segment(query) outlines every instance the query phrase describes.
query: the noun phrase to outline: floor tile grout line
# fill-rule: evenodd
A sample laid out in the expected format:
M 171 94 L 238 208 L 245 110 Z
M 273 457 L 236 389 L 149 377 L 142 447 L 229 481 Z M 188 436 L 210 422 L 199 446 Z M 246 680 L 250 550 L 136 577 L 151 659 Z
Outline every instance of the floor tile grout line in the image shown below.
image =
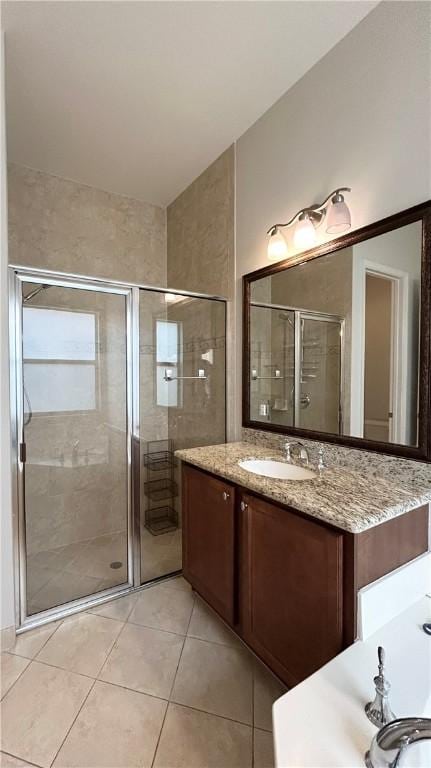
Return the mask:
M 151 763 L 151 768 L 153 768 L 157 753 L 160 742 L 161 736 L 166 719 L 170 703 L 168 700 L 167 704 L 161 725 L 156 744 L 154 751 L 153 757 Z
M 147 624 L 144 624 L 128 620 L 125 623 L 135 626 L 142 627 L 148 629 L 152 629 L 152 630 L 164 632 L 168 634 L 172 634 L 181 637 L 186 637 L 186 635 L 182 633 L 178 632 L 173 632 L 172 630 L 168 630 L 158 627 L 151 626 Z
M 24 760 L 24 762 L 33 768 L 45 768 L 39 764 L 32 762 L 25 761 L 24 758 L 23 758 L 18 755 L 16 755 L 3 749 L 0 750 L 0 755 L 3 754 L 11 757 L 18 760 Z
M 65 668 L 55 664 L 46 662 L 39 659 L 32 659 L 31 662 L 33 664 L 39 664 L 45 666 L 71 674 L 86 678 L 87 679 L 95 681 L 97 678 L 94 677 L 88 674 Z
M 253 724 L 249 723 L 235 719 L 231 717 L 195 707 L 184 703 L 172 700 L 167 703 L 177 706 L 192 710 L 193 711 L 225 720 L 243 726 L 247 728 L 253 729 Z
M 196 598 L 194 594 L 192 594 L 193 603 L 188 623 L 187 625 L 186 634 L 183 638 L 183 641 L 174 676 L 173 675 L 173 680 L 169 694 L 169 698 L 168 702 L 159 734 L 153 757 L 151 765 L 151 768 L 154 768 L 154 765 L 163 729 L 166 719 L 170 704 L 171 697 L 173 692 L 184 648 L 187 637 L 187 633 L 190 626 L 191 621 L 193 613 L 196 603 Z
M 171 688 L 169 694 L 169 701 L 170 701 L 174 689 L 177 676 L 183 654 L 184 649 L 187 638 L 187 634 L 189 629 L 193 614 L 194 609 L 196 604 L 196 600 L 193 596 L 193 603 L 188 622 L 186 632 L 182 645 L 181 650 L 172 683 Z
M 100 675 L 102 674 L 105 667 L 117 643 L 127 624 L 127 622 L 123 622 L 123 624 L 112 644 L 106 657 L 104 661 L 98 671 L 96 676 L 96 680 L 100 680 Z
M 97 679 L 94 679 L 92 684 L 80 707 L 69 728 L 57 751 L 54 756 L 53 760 L 50 763 L 50 768 L 55 762 L 72 729 L 74 725 L 89 697 L 93 689 L 97 682 Z
M 63 623 L 64 619 L 59 620 L 55 620 L 59 623 L 53 630 L 49 636 L 44 642 L 43 644 L 38 650 L 35 656 L 29 657 L 18 653 L 14 653 L 12 649 L 9 653 L 13 655 L 23 658 L 29 659 L 31 661 L 35 661 L 38 655 L 43 649 L 49 641 L 54 635 Z M 44 626 L 37 629 L 42 629 L 45 625 Z M 27 636 L 24 633 L 23 637 Z
M 170 700 L 161 696 L 134 688 L 132 688 L 123 684 L 115 682 L 98 677 L 94 681 L 104 684 L 119 688 L 122 690 L 132 692 L 158 700 L 163 701 L 168 704 Z
M 100 610 L 105 604 L 100 605 L 102 606 L 97 606 L 93 608 L 86 609 L 83 613 L 98 616 L 102 618 L 105 618 L 111 621 L 118 621 L 122 623 L 129 623 L 128 618 L 133 610 L 134 606 L 132 606 L 129 613 L 127 618 L 123 619 L 116 618 L 111 616 L 107 616 L 101 613 Z M 126 595 L 125 597 L 130 597 L 130 595 Z M 106 605 L 110 605 L 109 601 Z
M 32 661 L 33 660 L 26 658 L 28 657 L 18 657 L 29 661 L 29 662 L 22 671 L 21 671 L 16 679 L 7 690 L 1 697 L 0 701 L 3 703 L 10 692 L 14 687 L 18 681 L 29 667 L 31 665 Z
M 110 647 L 105 659 L 102 663 L 95 677 L 96 681 L 97 680 L 115 647 L 117 642 L 124 630 L 127 623 L 123 621 L 122 626 L 119 630 Z M 104 618 L 103 616 L 99 618 Z

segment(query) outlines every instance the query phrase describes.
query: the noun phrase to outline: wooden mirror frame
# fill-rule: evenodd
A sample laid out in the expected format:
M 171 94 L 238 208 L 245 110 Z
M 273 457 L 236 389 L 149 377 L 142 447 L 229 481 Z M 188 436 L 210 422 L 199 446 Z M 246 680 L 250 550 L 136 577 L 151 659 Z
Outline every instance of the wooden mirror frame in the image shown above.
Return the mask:
M 422 461 L 431 461 L 431 267 L 431 201 L 427 201 L 364 227 L 290 258 L 269 265 L 243 276 L 243 297 L 242 416 L 243 427 L 302 437 L 313 440 L 338 444 L 343 446 L 399 456 Z M 418 408 L 418 446 L 411 446 L 340 435 L 297 427 L 290 427 L 251 420 L 250 415 L 250 288 L 252 283 L 259 279 L 274 275 L 289 268 L 354 245 L 417 221 L 422 221 L 421 288 Z

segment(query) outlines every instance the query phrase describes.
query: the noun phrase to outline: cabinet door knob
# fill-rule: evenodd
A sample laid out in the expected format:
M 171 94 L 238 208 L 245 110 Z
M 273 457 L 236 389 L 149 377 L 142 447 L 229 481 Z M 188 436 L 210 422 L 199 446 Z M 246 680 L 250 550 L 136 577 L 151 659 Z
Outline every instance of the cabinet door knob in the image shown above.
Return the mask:
M 226 501 L 230 499 L 230 493 L 225 491 L 223 491 L 222 497 L 223 495 L 223 500 Z
M 241 501 L 240 507 L 243 512 L 247 510 L 248 508 L 247 502 Z

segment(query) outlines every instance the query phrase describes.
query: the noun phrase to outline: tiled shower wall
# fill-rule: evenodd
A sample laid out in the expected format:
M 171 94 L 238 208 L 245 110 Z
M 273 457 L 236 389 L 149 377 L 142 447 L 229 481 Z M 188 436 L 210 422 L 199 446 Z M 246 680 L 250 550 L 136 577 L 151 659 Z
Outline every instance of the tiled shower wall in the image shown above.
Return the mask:
M 166 214 L 163 208 L 130 198 L 113 194 L 71 181 L 10 163 L 8 170 L 9 262 L 32 267 L 43 268 L 104 278 L 162 286 L 166 285 Z
M 29 451 L 40 464 L 27 464 L 27 538 L 29 554 L 57 548 L 101 536 L 125 531 L 127 520 L 127 489 L 124 483 L 126 468 L 125 438 L 124 316 L 117 316 L 118 304 L 110 305 L 119 297 L 60 289 L 52 288 L 32 299 L 32 305 L 75 307 L 96 311 L 106 327 L 100 329 L 108 345 L 109 363 L 105 371 L 104 408 L 83 416 L 63 414 L 36 415 L 26 433 Z M 162 208 L 10 163 L 8 171 L 9 213 L 9 262 L 15 264 L 124 281 L 139 282 L 159 286 L 166 286 L 166 213 Z M 144 377 L 141 394 L 146 394 L 147 411 L 143 426 L 167 437 L 167 418 L 154 420 L 148 383 Z M 72 469 L 67 464 L 78 440 L 80 453 L 90 452 L 103 454 L 100 461 L 88 466 L 79 461 Z M 56 466 L 56 453 L 64 457 L 65 466 Z M 118 347 L 122 357 L 116 367 L 114 350 Z M 146 297 L 147 313 L 152 311 L 149 293 Z M 157 303 L 164 294 L 151 294 Z
M 168 207 L 168 248 L 167 244 L 166 211 L 158 207 L 14 164 L 8 168 L 9 215 L 9 261 L 13 264 L 122 281 L 228 296 L 233 288 L 234 151 L 232 146 Z M 170 306 L 164 302 L 164 294 L 142 290 L 140 317 L 140 377 L 142 454 L 150 440 L 173 439 L 175 448 L 225 440 L 224 376 L 225 332 L 220 313 L 208 302 L 195 299 Z M 125 397 L 107 394 L 109 413 L 101 417 L 104 424 L 96 424 L 92 416 L 82 419 L 61 414 L 35 417 L 28 431 L 31 451 L 56 451 L 67 458 L 79 438 L 81 451 L 100 450 L 115 456 L 119 472 L 104 472 L 105 463 L 89 466 L 43 466 L 43 455 L 37 468 L 27 465 L 31 491 L 28 495 L 29 548 L 34 556 L 43 549 L 56 548 L 94 537 L 121 532 L 124 527 L 124 433 L 121 428 Z M 185 376 L 193 374 L 202 354 L 212 350 L 213 363 L 206 365 L 212 374 L 206 382 L 188 382 L 181 411 L 156 406 L 154 358 L 155 359 L 154 331 L 155 317 L 182 322 L 184 342 L 183 360 Z M 172 568 L 152 546 L 145 554 L 145 566 L 152 577 Z M 47 306 L 58 290 L 52 288 L 34 298 L 34 305 Z M 62 301 L 73 305 L 73 292 L 66 291 Z M 110 425 L 120 424 L 120 430 L 105 429 L 105 421 Z M 182 564 L 175 552 L 175 569 Z M 93 301 L 100 301 L 100 294 L 91 295 Z M 146 502 L 142 486 L 142 511 Z M 114 322 L 111 312 L 105 316 Z
M 167 277 L 169 287 L 232 298 L 234 291 L 234 172 L 235 154 L 233 144 L 196 179 L 167 207 Z

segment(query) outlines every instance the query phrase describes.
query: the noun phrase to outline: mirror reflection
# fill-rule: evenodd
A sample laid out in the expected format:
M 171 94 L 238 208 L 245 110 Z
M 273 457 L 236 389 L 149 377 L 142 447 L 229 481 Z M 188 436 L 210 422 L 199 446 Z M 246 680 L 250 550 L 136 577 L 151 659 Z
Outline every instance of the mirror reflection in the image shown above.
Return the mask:
M 422 223 L 418 221 L 301 264 L 286 268 L 275 274 L 255 280 L 250 284 L 250 417 L 251 421 L 413 446 L 417 446 L 420 295 L 422 236 Z

